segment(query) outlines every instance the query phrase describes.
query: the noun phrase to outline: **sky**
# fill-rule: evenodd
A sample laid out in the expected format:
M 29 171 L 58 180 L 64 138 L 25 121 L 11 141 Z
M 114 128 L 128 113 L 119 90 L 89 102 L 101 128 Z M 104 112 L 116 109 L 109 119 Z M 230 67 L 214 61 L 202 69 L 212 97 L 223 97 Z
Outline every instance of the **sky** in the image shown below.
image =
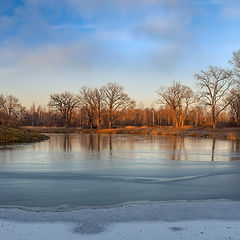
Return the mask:
M 206 69 L 211 65 L 230 67 L 229 62 L 232 56 L 232 52 L 240 49 L 240 0 L 235 0 L 0 0 L 0 93 L 15 95 L 25 107 L 30 107 L 33 103 L 47 105 L 50 94 L 69 91 L 77 94 L 82 86 L 100 87 L 109 82 L 117 82 L 124 86 L 126 92 L 138 103 L 142 102 L 145 107 L 151 107 L 157 99 L 156 89 L 170 85 L 172 81 L 177 81 L 196 89 L 194 74 Z

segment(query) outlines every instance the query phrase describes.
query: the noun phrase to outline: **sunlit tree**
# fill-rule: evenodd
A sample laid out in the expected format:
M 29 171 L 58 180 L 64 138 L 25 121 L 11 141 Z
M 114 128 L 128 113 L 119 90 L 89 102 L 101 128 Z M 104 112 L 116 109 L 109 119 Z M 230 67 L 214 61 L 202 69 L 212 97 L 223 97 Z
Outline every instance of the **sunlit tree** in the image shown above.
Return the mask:
M 210 66 L 207 71 L 202 71 L 201 70 L 199 74 L 195 74 L 195 78 L 197 81 L 199 89 L 199 95 L 201 103 L 205 106 L 210 108 L 211 112 L 211 120 L 212 126 L 214 130 L 216 129 L 217 119 L 220 113 L 226 109 L 230 105 L 231 101 L 230 99 L 228 100 L 227 98 L 233 86 L 234 81 L 233 80 L 233 75 L 232 71 L 219 67 L 215 66 Z
M 113 124 L 116 120 L 118 116 L 118 113 L 123 111 L 124 110 L 129 108 L 133 108 L 135 105 L 135 101 L 134 101 L 124 92 L 124 88 L 120 85 L 117 83 L 112 83 L 110 82 L 103 88 L 105 97 L 104 100 L 106 109 L 108 116 L 108 127 L 112 129 Z
M 50 95 L 50 100 L 48 104 L 48 105 L 50 109 L 55 111 L 60 112 L 61 115 L 64 122 L 65 127 L 68 128 L 71 122 L 73 111 L 75 109 L 79 106 L 80 102 L 80 97 L 68 92 L 64 92 L 64 93 Z
M 156 91 L 158 95 L 158 103 L 166 107 L 171 113 L 173 119 L 173 123 L 175 127 L 179 127 L 184 125 L 184 121 L 187 113 L 191 104 L 193 103 L 194 99 L 194 94 L 190 87 L 183 85 L 178 82 L 173 82 L 171 86 L 167 87 L 162 87 L 160 88 Z
M 22 106 L 17 98 L 11 95 L 5 95 L 1 94 L 0 97 L 0 110 L 1 120 L 2 124 L 7 125 L 15 125 L 19 123 L 22 119 L 26 111 L 24 107 Z

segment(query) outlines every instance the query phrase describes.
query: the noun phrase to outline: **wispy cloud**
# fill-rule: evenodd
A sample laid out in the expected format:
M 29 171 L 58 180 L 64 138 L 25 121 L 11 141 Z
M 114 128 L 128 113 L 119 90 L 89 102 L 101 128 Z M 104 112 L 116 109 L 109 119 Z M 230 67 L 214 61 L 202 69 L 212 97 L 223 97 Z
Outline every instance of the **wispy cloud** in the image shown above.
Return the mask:
M 10 39 L 14 39 L 21 43 L 24 54 L 22 58 L 25 65 L 44 67 L 61 67 L 65 65 L 71 67 L 81 68 L 105 64 L 116 65 L 115 66 L 139 64 L 146 59 L 146 51 L 142 47 L 145 41 L 149 41 L 149 51 L 151 54 L 159 51 L 163 47 L 159 45 L 160 39 L 170 42 L 165 47 L 165 52 L 170 51 L 169 55 L 174 55 L 172 50 L 177 48 L 180 36 L 185 32 L 186 25 L 182 17 L 185 12 L 183 5 L 188 0 L 135 0 L 131 1 L 125 0 L 91 0 L 87 1 L 83 0 L 79 0 L 47 1 L 23 0 L 22 4 L 11 7 L 11 14 L 0 17 L 0 25 L 10 31 L 3 36 L 2 42 Z M 15 43 L 8 43 L 9 49 Z M 70 13 L 71 17 L 61 17 Z M 15 59 L 21 59 L 16 54 Z M 157 40 L 158 43 L 151 43 Z
M 143 35 L 143 36 L 159 40 L 169 40 L 174 41 L 183 37 L 183 33 L 186 33 L 186 28 L 187 24 L 186 20 L 181 19 L 173 17 L 165 17 L 155 16 L 157 17 L 152 17 L 147 19 L 144 23 L 136 27 L 135 31 L 137 35 Z
M 89 44 L 79 43 L 75 43 L 70 46 L 58 45 L 60 46 L 52 45 L 46 46 L 25 52 L 25 53 L 22 59 L 22 63 L 26 66 L 41 69 L 47 69 L 58 70 L 66 68 L 69 69 L 86 69 L 92 66 L 94 57 L 94 51 L 93 47 Z
M 65 30 L 75 31 L 85 29 L 93 29 L 97 28 L 97 26 L 92 24 L 78 25 L 70 25 L 64 24 L 62 25 L 53 25 L 52 27 L 56 29 Z
M 52 83 L 53 90 L 62 78 L 63 86 L 72 84 L 73 90 L 84 79 L 86 84 L 89 79 L 98 85 L 97 81 L 108 81 L 112 80 L 130 82 L 135 86 L 137 81 L 142 77 L 143 89 L 145 93 L 146 78 L 153 87 L 162 75 L 167 78 L 176 77 L 177 81 L 183 79 L 188 75 L 190 80 L 195 70 L 211 63 L 225 61 L 233 49 L 239 47 L 239 36 L 238 31 L 240 11 L 240 0 L 60 0 L 37 0 L 3 1 L 1 2 L 0 13 L 0 62 L 1 86 L 7 86 L 10 91 L 14 84 L 18 85 L 19 78 L 26 86 L 31 85 L 37 88 L 33 80 L 45 81 L 45 84 Z M 41 91 L 45 92 L 47 88 L 44 84 Z M 224 50 L 228 45 L 228 50 Z M 70 77 L 75 77 L 75 81 Z
M 229 18 L 227 19 L 236 20 L 240 20 L 240 5 L 228 5 L 228 4 L 224 6 L 222 10 L 222 14 L 223 16 Z
M 134 31 L 137 38 L 144 39 L 152 44 L 152 46 L 149 50 L 148 54 L 146 54 L 146 58 L 153 67 L 162 69 L 163 70 L 167 70 L 175 68 L 177 64 L 181 58 L 186 48 L 190 48 L 192 45 L 192 38 L 191 34 L 188 29 L 189 21 L 189 16 L 175 15 L 169 15 L 165 16 L 156 16 L 147 18 L 145 22 L 137 26 Z
M 186 50 L 192 47 L 190 43 L 195 38 L 191 32 L 190 26 L 194 13 L 195 6 L 204 8 L 207 5 L 213 5 L 222 4 L 223 0 L 131 0 L 133 1 L 125 0 L 66 0 L 61 1 L 55 0 L 50 1 L 46 0 L 37 1 L 35 0 L 23 0 L 20 4 L 13 6 L 4 5 L 7 13 L 0 16 L 0 47 L 4 42 L 8 42 L 7 50 L 18 43 L 23 52 L 23 57 L 18 54 L 15 57 L 28 66 L 57 67 L 61 68 L 64 66 L 79 68 L 89 67 L 98 65 L 102 67 L 105 64 L 106 69 L 109 65 L 117 67 L 124 64 L 129 66 L 136 65 L 141 66 L 143 63 L 148 66 L 154 66 L 157 68 L 169 68 L 181 60 L 182 56 Z M 11 50 L 3 53 L 10 63 L 14 59 L 14 53 L 10 54 Z M 235 8 L 235 15 L 238 15 L 238 10 Z
M 224 0 L 199 0 L 195 1 L 191 1 L 191 2 L 190 4 L 194 6 L 194 5 L 197 6 L 201 6 L 214 5 L 218 5 L 222 4 Z

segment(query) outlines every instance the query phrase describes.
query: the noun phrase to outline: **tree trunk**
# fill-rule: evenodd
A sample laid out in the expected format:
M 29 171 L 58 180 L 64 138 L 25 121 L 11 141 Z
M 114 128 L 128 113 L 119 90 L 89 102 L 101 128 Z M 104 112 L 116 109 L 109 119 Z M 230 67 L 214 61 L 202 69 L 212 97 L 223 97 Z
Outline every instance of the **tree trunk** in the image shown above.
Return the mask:
M 110 118 L 109 120 L 109 129 L 113 128 L 112 127 L 112 122 Z
M 216 122 L 214 121 L 213 120 L 212 125 L 213 130 L 216 130 Z
M 174 112 L 173 121 L 175 122 L 173 123 L 177 129 L 178 125 L 177 114 L 178 113 Z
M 98 114 L 97 121 L 97 128 L 100 129 L 101 129 L 101 116 L 102 115 Z
M 213 107 L 212 112 L 212 126 L 213 130 L 216 130 L 216 119 L 215 114 L 215 110 Z
M 155 125 L 155 119 L 154 108 L 152 111 L 152 124 L 154 128 Z
M 109 129 L 113 128 L 112 127 L 112 125 L 113 113 L 111 109 L 110 108 L 109 117 Z
M 69 121 L 67 119 L 65 122 L 65 128 L 68 129 L 69 127 Z
M 184 119 L 182 119 L 181 123 L 181 127 L 185 126 L 184 125 Z
M 89 123 L 89 127 L 92 131 L 92 118 L 90 118 Z

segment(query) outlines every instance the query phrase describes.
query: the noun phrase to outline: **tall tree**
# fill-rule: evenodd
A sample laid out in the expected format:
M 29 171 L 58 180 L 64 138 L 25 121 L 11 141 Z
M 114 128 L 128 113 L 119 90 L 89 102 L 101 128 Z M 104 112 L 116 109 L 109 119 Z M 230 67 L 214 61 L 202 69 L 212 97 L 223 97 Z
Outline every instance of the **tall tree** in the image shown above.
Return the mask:
M 87 114 L 88 125 L 91 130 L 93 126 L 94 117 L 95 113 L 94 102 L 93 90 L 90 88 L 86 87 L 82 87 L 80 90 L 80 94 L 82 101 L 82 109 L 85 114 L 86 116 Z
M 233 71 L 236 78 L 239 84 L 240 84 L 240 50 L 236 51 L 234 51 L 232 55 L 232 59 L 229 61 L 230 63 L 233 67 Z
M 80 100 L 79 96 L 77 96 L 73 94 L 68 92 L 64 92 L 64 93 L 50 95 L 50 100 L 48 104 L 49 108 L 52 110 L 60 112 L 66 128 L 68 128 L 70 124 L 72 117 L 73 110 L 79 106 Z
M 118 113 L 128 108 L 131 108 L 135 106 L 135 101 L 134 101 L 124 92 L 124 88 L 120 85 L 117 83 L 113 83 L 109 82 L 104 88 L 104 93 L 105 97 L 104 100 L 106 108 L 106 110 L 108 114 L 108 122 L 109 128 L 112 128 L 114 122 L 117 118 L 118 117 L 117 114 Z
M 233 85 L 233 75 L 232 71 L 219 67 L 215 66 L 210 66 L 208 71 L 202 71 L 198 74 L 195 74 L 195 79 L 197 80 L 200 91 L 200 99 L 203 105 L 210 107 L 211 111 L 211 120 L 212 126 L 214 130 L 216 129 L 217 119 L 220 113 L 228 107 L 231 102 L 227 100 L 227 96 L 231 90 L 231 88 Z
M 25 108 L 20 104 L 18 99 L 15 97 L 11 95 L 6 95 L 5 97 L 2 93 L 0 96 L 0 104 L 1 120 L 3 124 L 8 125 L 16 125 L 22 118 L 25 112 Z
M 156 91 L 159 97 L 158 102 L 162 105 L 163 105 L 172 112 L 173 123 L 175 127 L 179 127 L 184 125 L 184 121 L 186 117 L 186 115 L 189 109 L 190 105 L 193 101 L 194 97 L 193 91 L 188 87 L 179 83 L 180 82 L 173 82 L 171 86 L 164 88 L 165 87 L 160 88 Z
M 182 90 L 183 96 L 181 105 L 180 122 L 180 123 L 182 127 L 184 126 L 184 122 L 187 114 L 191 105 L 196 101 L 195 95 L 191 88 L 187 86 L 183 85 L 182 86 Z
M 102 113 L 104 106 L 104 101 L 105 97 L 104 88 L 102 87 L 98 89 L 99 88 L 94 88 L 94 89 L 86 87 L 82 87 L 80 91 L 80 93 L 82 100 L 83 110 L 87 113 L 89 121 L 89 125 L 91 129 L 92 127 L 94 119 L 95 121 L 96 119 L 97 127 L 99 130 L 102 126 L 102 122 L 101 124 L 102 118 Z
M 230 102 L 230 111 L 231 117 L 234 121 L 237 126 L 239 127 L 240 125 L 240 97 L 239 90 L 235 89 L 231 89 L 233 90 L 231 91 L 228 97 L 228 101 Z
M 93 102 L 94 108 L 96 114 L 97 124 L 98 129 L 100 129 L 102 126 L 102 111 L 104 107 L 105 103 L 104 105 L 105 96 L 104 89 L 103 87 L 99 88 L 99 89 L 97 88 L 93 89 L 92 94 L 93 98 Z

